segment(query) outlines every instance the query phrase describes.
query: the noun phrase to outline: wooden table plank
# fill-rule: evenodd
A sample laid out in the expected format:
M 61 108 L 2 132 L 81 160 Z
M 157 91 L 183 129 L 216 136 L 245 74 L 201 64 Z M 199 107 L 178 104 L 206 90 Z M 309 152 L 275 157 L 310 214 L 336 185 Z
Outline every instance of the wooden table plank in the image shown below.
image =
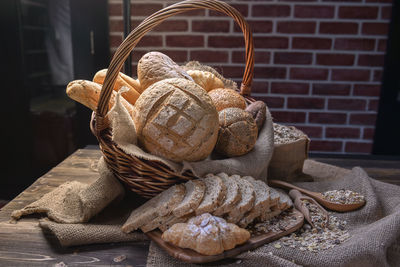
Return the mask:
M 74 180 L 89 184 L 99 177 L 96 168 L 101 152 L 97 149 L 80 149 L 36 181 L 28 188 L 0 210 L 0 266 L 35 266 L 52 265 L 62 262 L 67 265 L 81 266 L 94 265 L 115 265 L 120 264 L 138 266 L 145 266 L 149 245 L 149 241 L 112 244 L 106 244 L 79 246 L 71 248 L 64 248 L 60 247 L 53 235 L 45 233 L 38 226 L 38 216 L 30 216 L 22 219 L 16 224 L 9 223 L 10 215 L 13 210 L 20 209 L 39 198 L 44 194 L 52 190 L 64 182 Z M 400 185 L 400 160 L 362 159 L 351 159 L 319 157 L 314 155 L 311 159 L 350 169 L 355 166 L 362 166 L 370 176 L 380 180 Z M 119 263 L 113 262 L 114 257 L 124 255 L 128 258 Z

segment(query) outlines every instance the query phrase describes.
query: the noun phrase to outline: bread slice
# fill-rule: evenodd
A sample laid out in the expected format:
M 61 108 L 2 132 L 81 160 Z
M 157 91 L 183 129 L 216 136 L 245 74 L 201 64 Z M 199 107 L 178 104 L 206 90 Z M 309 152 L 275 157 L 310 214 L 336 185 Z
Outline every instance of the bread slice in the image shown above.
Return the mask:
M 226 173 L 220 173 L 216 175 L 221 178 L 227 189 L 226 192 L 226 196 L 224 201 L 213 213 L 213 215 L 217 216 L 221 216 L 231 211 L 241 199 L 241 195 L 239 191 L 239 187 L 235 179 L 229 177 Z
M 240 176 L 238 175 L 232 175 L 231 178 L 235 179 L 239 187 L 239 190 L 241 195 L 241 199 L 234 208 L 230 211 L 226 217 L 226 220 L 230 223 L 237 223 L 243 216 L 246 212 L 252 209 L 254 204 L 255 198 L 254 186 L 248 181 L 244 179 L 240 178 Z
M 179 217 L 171 216 L 170 219 L 160 226 L 159 225 L 159 229 L 163 232 L 164 232 L 167 230 L 173 225 L 177 223 L 183 223 L 187 222 L 190 218 L 194 217 L 196 215 L 193 213 L 186 215 L 182 217 Z
M 211 213 L 218 207 L 222 204 L 226 195 L 226 187 L 221 178 L 217 176 L 211 176 L 203 179 L 206 185 L 206 190 L 202 201 L 195 211 L 196 216 L 205 213 Z
M 181 203 L 177 204 L 175 208 L 173 209 L 171 213 L 164 216 L 160 216 L 155 218 L 151 221 L 140 228 L 145 233 L 149 231 L 153 230 L 164 224 L 169 220 L 170 220 L 174 217 L 181 217 L 185 215 L 193 212 L 199 205 L 203 198 L 205 191 L 206 187 L 204 181 L 200 180 L 192 180 L 184 184 L 186 191 L 185 196 Z
M 270 203 L 271 207 L 277 205 L 279 201 L 280 195 L 276 189 L 271 187 L 270 188 Z
M 185 195 L 185 186 L 180 184 L 171 187 L 145 203 L 141 206 L 132 211 L 128 219 L 122 227 L 122 231 L 126 233 L 136 230 L 142 226 L 148 223 L 157 217 L 161 216 L 165 216 L 171 212 L 177 204 L 181 202 Z
M 283 191 L 279 189 L 271 188 L 270 187 L 271 192 L 271 196 L 273 191 L 274 193 L 274 199 L 277 199 L 276 204 L 270 207 L 270 211 L 265 213 L 261 215 L 260 220 L 261 221 L 267 221 L 276 216 L 277 216 L 283 211 L 293 206 L 293 203 L 289 196 Z
M 255 192 L 255 199 L 253 208 L 245 214 L 238 224 L 240 227 L 244 228 L 249 224 L 256 218 L 270 210 L 269 209 L 270 203 L 270 198 L 269 187 L 263 182 L 259 180 L 255 180 L 253 177 L 249 176 L 242 177 L 242 179 L 244 179 L 250 182 L 254 186 Z
M 277 207 L 282 211 L 283 211 L 293 206 L 293 203 L 289 195 L 284 191 L 280 189 L 275 189 L 278 191 L 279 195 L 279 201 Z

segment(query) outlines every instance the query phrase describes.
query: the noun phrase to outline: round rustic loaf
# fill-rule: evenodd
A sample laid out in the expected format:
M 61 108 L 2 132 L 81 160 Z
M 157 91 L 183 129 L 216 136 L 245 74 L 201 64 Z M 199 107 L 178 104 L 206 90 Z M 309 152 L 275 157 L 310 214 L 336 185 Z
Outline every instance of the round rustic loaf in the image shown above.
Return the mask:
M 243 96 L 241 95 L 237 92 L 231 89 L 225 88 L 218 88 L 208 92 L 208 93 L 212 100 L 218 112 L 226 108 L 236 107 L 235 108 L 245 109 L 246 107 L 246 102 Z
M 220 153 L 229 157 L 240 156 L 245 154 L 252 150 L 256 142 L 258 135 L 258 129 L 254 119 L 251 114 L 241 109 L 237 108 L 228 108 L 219 112 L 219 127 L 218 138 L 216 146 L 216 151 Z
M 139 79 L 142 91 L 143 91 L 151 85 L 159 81 L 170 78 L 184 78 L 193 81 L 192 77 L 188 74 L 169 57 L 162 53 L 156 51 L 147 53 L 139 60 L 137 68 L 138 79 Z
M 215 145 L 218 135 L 218 114 L 210 98 L 207 94 L 205 90 L 195 83 L 181 78 L 173 78 L 160 81 L 147 88 L 140 96 L 135 104 L 135 109 L 133 113 L 133 117 L 140 144 L 150 153 L 156 155 L 169 159 L 176 162 L 187 161 L 197 161 L 205 159 L 212 151 Z

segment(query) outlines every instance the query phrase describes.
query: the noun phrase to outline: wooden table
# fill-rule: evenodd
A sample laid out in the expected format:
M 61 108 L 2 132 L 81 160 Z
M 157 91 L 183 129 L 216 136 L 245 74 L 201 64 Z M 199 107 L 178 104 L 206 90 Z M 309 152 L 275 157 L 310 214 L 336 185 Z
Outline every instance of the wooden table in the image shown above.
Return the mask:
M 51 234 L 44 234 L 38 225 L 38 216 L 25 217 L 16 224 L 9 223 L 12 210 L 21 209 L 26 205 L 38 199 L 43 195 L 66 181 L 75 180 L 89 184 L 99 176 L 94 169 L 101 154 L 97 148 L 92 147 L 78 150 L 57 166 L 39 179 L 0 210 L 0 266 L 53 266 L 58 263 L 74 266 L 79 265 L 85 266 L 92 265 L 119 265 L 146 266 L 149 241 L 125 243 L 90 245 L 68 248 L 61 248 Z M 357 166 L 363 167 L 371 177 L 387 182 L 400 185 L 400 160 L 373 158 L 368 157 L 362 158 L 342 158 L 324 157 L 312 155 L 311 158 L 323 162 L 346 168 Z M 114 262 L 114 258 L 125 254 L 126 259 L 119 263 Z

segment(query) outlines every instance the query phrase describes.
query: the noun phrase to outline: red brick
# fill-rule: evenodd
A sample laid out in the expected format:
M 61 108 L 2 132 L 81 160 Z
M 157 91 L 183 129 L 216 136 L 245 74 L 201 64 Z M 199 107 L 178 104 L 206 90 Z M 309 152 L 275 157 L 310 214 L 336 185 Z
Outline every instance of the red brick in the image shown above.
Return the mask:
M 314 112 L 310 112 L 309 115 L 309 121 L 310 123 L 329 124 L 342 124 L 346 123 L 346 118 L 348 116 L 344 113 L 330 113 Z
M 169 20 L 167 21 L 162 23 L 154 28 L 152 31 L 163 32 L 176 32 L 187 31 L 188 29 L 188 22 L 184 20 Z
M 328 99 L 328 109 L 331 110 L 349 110 L 347 111 L 354 110 L 365 110 L 366 108 L 366 100 L 360 99 Z
M 362 2 L 362 0 L 321 0 L 324 2 L 346 2 L 344 3 L 353 2 Z
M 327 69 L 315 68 L 292 68 L 290 71 L 290 78 L 292 79 L 305 80 L 326 80 L 328 76 L 328 71 Z
M 315 33 L 316 27 L 316 22 L 303 22 L 295 21 L 297 22 L 289 21 L 281 21 L 283 22 L 278 22 L 277 29 L 278 32 L 283 33 Z
M 390 20 L 392 16 L 392 6 L 382 6 L 381 9 L 381 18 L 384 19 Z
M 339 18 L 352 19 L 376 19 L 378 14 L 378 7 L 368 6 L 343 6 L 339 7 Z
M 375 70 L 373 74 L 373 81 L 376 82 L 382 82 L 382 78 L 383 72 L 382 70 Z
M 364 128 L 363 133 L 363 139 L 372 140 L 373 140 L 375 131 L 375 128 Z
M 245 17 L 249 16 L 248 15 L 248 5 L 244 4 L 235 4 L 229 3 L 230 5 L 236 9 Z M 226 17 L 227 15 L 221 12 L 210 10 L 209 12 L 209 16 L 222 16 Z
M 362 142 L 346 142 L 345 147 L 345 152 L 352 153 L 371 153 L 372 151 L 372 143 Z
M 325 54 L 317 54 L 317 58 L 316 61 L 318 65 L 340 66 L 350 66 L 354 64 L 354 55 L 350 54 L 337 54 L 339 53 L 333 54 L 327 54 L 323 53 Z
M 292 45 L 294 49 L 330 49 L 331 47 L 332 41 L 331 39 L 323 38 L 300 37 L 294 37 L 293 40 Z
M 365 55 L 359 55 L 358 61 L 358 65 L 361 66 L 377 66 L 379 67 L 384 65 L 384 56 L 383 54 L 379 55 L 363 54 Z
M 369 81 L 370 76 L 370 72 L 369 70 L 351 69 L 333 69 L 331 79 L 334 81 Z
M 288 102 L 287 104 L 288 108 L 299 109 L 323 109 L 325 105 L 325 99 L 323 98 L 302 97 L 301 97 L 290 97 L 288 98 Z
M 203 47 L 204 45 L 204 37 L 202 36 L 191 36 L 183 35 L 185 36 L 175 35 L 168 35 L 170 36 L 166 36 L 166 42 L 167 46 L 174 47 L 191 47 L 189 48 L 196 47 Z
M 380 95 L 380 91 L 381 85 L 369 84 L 355 84 L 354 87 L 353 91 L 353 95 L 358 96 L 378 96 Z
M 391 3 L 394 1 L 390 0 L 366 0 L 367 3 Z
M 350 93 L 350 84 L 339 84 L 333 83 L 327 84 L 323 83 L 321 84 L 313 84 L 312 90 L 312 94 L 315 95 L 349 95 Z
M 360 128 L 339 127 L 327 127 L 325 131 L 325 137 L 330 138 L 359 138 L 360 136 Z
M 368 107 L 368 111 L 378 111 L 379 105 L 379 100 L 375 99 L 371 99 L 370 101 L 369 99 Z
M 244 47 L 244 41 L 243 37 L 223 36 L 209 36 L 208 41 L 208 46 L 210 47 L 227 48 L 231 48 Z
M 342 142 L 338 141 L 317 140 L 311 140 L 310 145 L 310 149 L 311 151 L 330 152 L 341 152 L 342 150 Z
M 286 68 L 278 67 L 255 67 L 254 70 L 254 77 L 257 78 L 263 78 L 278 79 L 282 79 L 286 78 Z
M 160 2 L 160 4 L 151 3 L 147 3 L 145 4 L 131 4 L 131 15 L 134 16 L 148 16 L 159 10 L 163 8 L 163 6 Z
M 314 126 L 307 126 L 299 125 L 295 127 L 302 131 L 310 138 L 321 138 L 322 136 L 322 127 Z
M 252 12 L 252 16 L 257 17 L 288 17 L 290 14 L 290 6 L 286 5 L 269 5 L 263 4 L 265 5 L 253 5 Z
M 182 17 L 183 16 L 188 17 L 192 17 L 197 16 L 195 17 L 201 16 L 205 16 L 205 10 L 203 9 L 199 9 L 195 10 L 188 11 L 175 15 L 176 16 Z
M 330 34 L 357 34 L 358 32 L 358 25 L 357 23 L 343 22 L 320 22 L 319 32 L 321 33 Z
M 362 113 L 357 113 L 355 114 L 351 114 L 350 117 L 350 124 L 357 125 L 375 125 L 376 118 L 376 114 Z
M 155 47 L 162 46 L 162 36 L 145 35 L 141 40 L 140 40 L 137 46 L 138 47 Z
M 222 67 L 222 71 L 219 71 L 219 72 L 223 77 L 231 79 L 234 78 L 242 78 L 243 76 L 244 71 L 244 67 L 229 66 L 228 64 L 228 66 L 224 66 Z
M 112 32 L 122 32 L 124 31 L 124 27 L 123 22 L 122 20 L 109 20 L 109 31 Z
M 198 20 L 194 20 L 196 21 L 192 21 L 192 31 L 195 32 L 207 32 L 205 33 L 212 32 L 229 32 L 230 28 L 230 22 L 228 21 L 222 21 Z
M 113 3 L 109 3 L 108 8 L 108 12 L 110 16 L 122 16 L 122 4 Z
M 274 57 L 274 63 L 277 64 L 311 64 L 312 62 L 312 53 L 308 53 L 290 52 L 275 52 Z
M 288 48 L 289 43 L 289 39 L 286 37 L 254 37 L 254 46 L 258 48 L 274 48 L 283 49 Z
M 270 52 L 255 52 L 254 60 L 256 64 L 260 64 L 260 63 L 264 64 L 268 64 L 270 61 Z M 233 51 L 232 56 L 232 62 L 237 63 L 244 63 L 245 61 L 245 52 L 243 51 Z
M 112 35 L 108 38 L 110 38 L 110 47 L 119 47 L 119 46 L 122 42 L 123 38 L 122 40 L 122 34 L 117 36 L 116 35 Z
M 309 90 L 309 84 L 307 83 L 302 83 L 282 82 L 272 82 L 271 87 L 271 93 L 280 94 L 308 94 Z
M 269 109 L 270 108 L 283 108 L 284 104 L 284 98 L 282 97 L 277 97 L 270 96 L 266 97 L 258 97 L 257 100 L 260 100 L 265 102 Z
M 371 39 L 351 38 L 337 38 L 335 42 L 334 48 L 340 50 L 373 50 L 375 47 L 375 39 Z
M 184 50 L 156 50 L 158 51 L 165 54 L 170 57 L 170 58 L 176 62 L 184 62 L 188 61 L 188 52 Z M 148 52 L 150 52 L 146 49 L 142 50 L 138 49 L 134 49 L 134 53 L 132 53 L 132 61 L 134 62 L 138 62 L 142 56 Z
M 334 14 L 334 6 L 322 6 L 302 5 L 296 5 L 295 7 L 294 16 L 298 18 L 333 18 Z
M 378 42 L 378 49 L 376 50 L 381 51 L 385 52 L 386 51 L 387 43 L 387 39 L 380 39 Z
M 388 33 L 389 27 L 389 23 L 363 23 L 362 26 L 362 34 L 377 35 L 387 35 Z
M 273 25 L 272 21 L 258 20 L 247 20 L 247 21 L 249 24 L 250 28 L 253 33 L 268 33 L 272 32 Z M 236 22 L 234 25 L 234 31 L 237 32 L 242 32 L 242 31 Z
M 221 63 L 225 63 L 228 62 L 228 52 L 226 51 L 210 51 L 200 50 L 190 51 L 190 60 L 195 60 L 203 62 Z
M 264 93 L 264 94 L 268 93 L 268 82 L 260 81 L 253 81 L 252 85 L 251 89 L 252 88 L 251 92 L 254 93 Z M 240 83 L 239 81 L 238 86 Z M 259 99 L 257 98 L 256 98 L 257 100 Z
M 277 123 L 283 122 L 286 123 L 304 123 L 305 121 L 306 114 L 305 112 L 277 111 L 272 111 L 272 113 L 273 121 Z

